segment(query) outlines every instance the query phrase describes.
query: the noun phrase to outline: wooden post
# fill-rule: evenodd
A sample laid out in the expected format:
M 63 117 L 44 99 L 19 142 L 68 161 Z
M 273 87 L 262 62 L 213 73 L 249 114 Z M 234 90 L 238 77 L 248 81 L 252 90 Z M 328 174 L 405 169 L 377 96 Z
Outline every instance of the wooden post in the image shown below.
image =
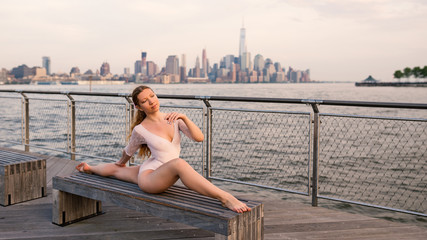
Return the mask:
M 30 200 L 46 196 L 46 159 L 37 159 L 28 155 L 16 154 L 12 152 L 0 152 L 0 205 L 7 206 L 13 204 Z
M 53 189 L 52 194 L 53 199 L 52 208 L 52 223 L 62 226 L 67 225 L 80 220 L 101 214 L 102 214 L 102 202 L 98 201 L 58 190 Z
M 252 209 L 252 211 L 243 213 L 238 216 L 235 220 L 231 221 L 229 225 L 231 232 L 228 236 L 215 233 L 215 240 L 237 240 L 241 239 L 248 240 L 264 240 L 264 213 L 263 204 L 262 204 Z

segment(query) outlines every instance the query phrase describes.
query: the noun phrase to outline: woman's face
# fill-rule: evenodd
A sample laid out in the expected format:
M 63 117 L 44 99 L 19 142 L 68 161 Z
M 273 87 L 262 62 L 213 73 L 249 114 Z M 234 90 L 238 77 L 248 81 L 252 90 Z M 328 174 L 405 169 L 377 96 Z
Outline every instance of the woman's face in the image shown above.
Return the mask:
M 147 88 L 148 89 L 144 89 L 141 93 L 139 93 L 137 97 L 138 99 L 138 104 L 137 108 L 142 111 L 143 111 L 147 114 L 158 111 L 160 106 L 159 101 L 156 95 L 152 90 Z

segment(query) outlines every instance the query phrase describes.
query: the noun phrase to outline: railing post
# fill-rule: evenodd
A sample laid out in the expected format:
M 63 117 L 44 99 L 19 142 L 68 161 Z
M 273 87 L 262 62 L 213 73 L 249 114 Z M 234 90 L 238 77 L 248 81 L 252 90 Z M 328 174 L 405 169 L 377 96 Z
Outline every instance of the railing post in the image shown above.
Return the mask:
M 126 123 L 125 140 L 127 137 L 131 132 L 131 125 L 133 121 L 134 117 L 135 107 L 133 103 L 133 102 L 129 96 L 128 94 L 122 96 L 126 99 L 126 100 L 128 103 L 128 107 L 126 108 L 127 114 L 127 115 L 129 118 L 130 119 L 126 120 Z M 135 158 L 133 155 L 129 161 L 129 165 L 136 165 L 135 162 Z
M 206 127 L 205 132 L 206 132 L 205 141 L 206 145 L 205 149 L 204 174 L 203 174 L 205 178 L 209 179 L 211 176 L 211 167 L 212 147 L 212 111 L 211 106 L 208 100 L 209 99 L 203 99 L 203 103 L 204 102 L 206 107 L 205 110 Z
M 312 107 L 314 112 L 313 117 L 313 156 L 312 177 L 312 206 L 318 206 L 318 174 L 319 142 L 319 127 L 320 123 L 319 118 L 319 111 L 316 104 L 311 104 Z
M 70 132 L 71 138 L 71 145 L 69 151 L 70 149 L 71 160 L 75 160 L 76 156 L 76 122 L 75 105 L 75 101 L 70 95 L 67 91 L 65 94 L 69 99 L 69 106 L 71 110 L 71 134 Z
M 23 93 L 19 93 L 23 96 L 24 114 L 23 118 L 24 122 L 23 124 L 25 132 L 24 141 L 25 151 L 28 152 L 29 152 L 29 140 L 30 138 L 29 133 L 30 135 L 29 126 L 29 100 L 27 96 Z

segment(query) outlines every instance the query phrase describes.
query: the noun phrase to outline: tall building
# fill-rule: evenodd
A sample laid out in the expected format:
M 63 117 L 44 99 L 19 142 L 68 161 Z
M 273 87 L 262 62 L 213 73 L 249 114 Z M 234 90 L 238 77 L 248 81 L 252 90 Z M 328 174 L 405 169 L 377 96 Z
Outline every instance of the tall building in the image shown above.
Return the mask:
M 225 66 L 223 66 L 227 69 L 232 70 L 234 61 L 234 57 L 235 59 L 234 55 L 226 55 L 224 58 L 224 62 Z
M 280 63 L 279 62 L 275 62 L 277 63 L 274 63 L 274 65 L 276 72 L 282 72 L 282 68 Z
M 196 59 L 195 69 L 194 67 L 193 73 L 193 77 L 199 78 L 201 77 L 200 70 L 200 61 L 198 56 Z
M 155 76 L 153 75 L 157 74 L 157 66 L 154 62 L 150 61 L 147 61 L 147 76 Z
M 146 62 L 147 64 L 146 57 L 147 59 L 147 54 L 146 52 L 142 52 L 141 55 L 141 73 L 145 75 L 147 74 L 146 68 L 147 70 Z
M 186 55 L 184 54 L 181 55 L 181 59 L 180 76 L 180 81 L 181 83 L 185 83 L 187 81 L 186 70 Z
M 42 67 L 46 69 L 47 76 L 48 75 L 52 74 L 51 73 L 51 64 L 50 57 L 45 56 L 43 57 L 42 58 Z
M 135 63 L 134 68 L 135 72 L 134 70 L 135 74 L 141 73 L 142 71 L 142 62 L 141 60 L 137 60 Z
M 172 55 L 167 57 L 166 63 L 165 72 L 171 74 L 179 74 L 179 60 L 177 56 L 176 55 Z
M 202 62 L 201 77 L 207 77 L 208 72 L 207 67 L 207 62 L 206 49 L 203 49 L 202 54 Z
M 100 74 L 101 76 L 105 76 L 109 74 L 110 74 L 110 67 L 108 63 L 106 62 L 104 62 L 101 67 L 100 70 Z
M 247 72 L 252 70 L 252 64 L 250 54 L 249 52 L 244 52 L 240 58 L 241 60 L 241 71 L 247 71 Z
M 264 65 L 264 57 L 262 55 L 258 54 L 257 54 L 254 59 L 254 70 L 260 72 L 261 72 L 264 67 L 265 63 Z
M 242 28 L 240 30 L 240 34 L 239 51 L 239 58 L 240 62 L 239 62 L 241 65 L 243 53 L 247 52 L 246 39 L 246 31 L 243 25 Z

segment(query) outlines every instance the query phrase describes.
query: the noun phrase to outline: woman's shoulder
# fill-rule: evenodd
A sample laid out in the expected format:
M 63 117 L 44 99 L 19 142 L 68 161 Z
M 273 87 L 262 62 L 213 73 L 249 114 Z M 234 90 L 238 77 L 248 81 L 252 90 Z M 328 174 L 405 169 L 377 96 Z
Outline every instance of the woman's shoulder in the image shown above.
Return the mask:
M 135 126 L 133 130 L 134 131 L 139 131 L 143 128 L 142 124 L 139 124 Z
M 131 134 L 131 138 L 133 138 L 137 140 L 138 141 L 145 142 L 146 140 L 145 141 L 143 126 L 140 124 L 138 124 L 138 125 L 134 127 Z
M 142 125 L 143 124 L 139 124 L 135 126 L 132 131 L 132 135 L 134 134 L 138 135 L 143 136 L 143 132 L 144 128 Z

